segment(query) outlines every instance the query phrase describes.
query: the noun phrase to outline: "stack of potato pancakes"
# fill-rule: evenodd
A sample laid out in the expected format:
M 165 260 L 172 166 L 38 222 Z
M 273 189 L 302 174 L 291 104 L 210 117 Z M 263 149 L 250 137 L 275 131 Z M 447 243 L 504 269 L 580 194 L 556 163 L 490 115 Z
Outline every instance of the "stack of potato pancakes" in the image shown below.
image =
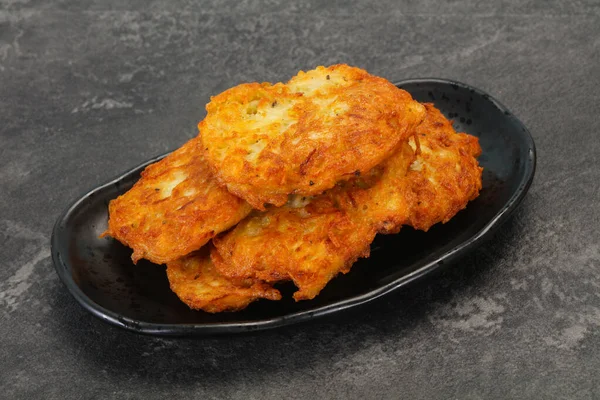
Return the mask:
M 147 167 L 130 191 L 110 202 L 108 229 L 105 233 L 133 249 L 133 263 L 143 258 L 157 264 L 165 264 L 171 288 L 190 308 L 213 312 L 241 310 L 257 299 L 279 300 L 282 296 L 274 284 L 291 280 L 299 289 L 293 294 L 295 301 L 313 299 L 337 273 L 347 273 L 359 257 L 369 257 L 370 245 L 377 234 L 396 234 L 404 224 L 425 231 L 438 222 L 445 223 L 480 193 L 482 169 L 475 158 L 482 152 L 476 137 L 454 131 L 451 123 L 431 104 L 421 104 L 385 79 L 371 75 L 363 70 L 341 64 L 299 73 L 286 84 L 253 83 L 241 84 L 211 98 L 205 119 L 199 123 L 199 135 L 160 161 Z

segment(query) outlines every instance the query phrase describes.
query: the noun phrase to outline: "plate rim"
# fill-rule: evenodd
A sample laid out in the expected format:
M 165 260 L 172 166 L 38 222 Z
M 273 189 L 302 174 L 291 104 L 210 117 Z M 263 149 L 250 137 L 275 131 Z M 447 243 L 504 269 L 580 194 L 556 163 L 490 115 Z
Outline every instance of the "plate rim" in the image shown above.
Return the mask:
M 165 157 L 169 152 L 154 157 L 85 192 L 61 212 L 53 227 L 51 238 L 51 251 L 54 267 L 61 280 L 71 294 L 82 307 L 96 317 L 108 323 L 124 329 L 138 333 L 161 336 L 177 336 L 229 334 L 271 329 L 302 322 L 339 312 L 371 302 L 429 274 L 438 269 L 441 265 L 451 263 L 463 253 L 473 249 L 482 243 L 498 229 L 516 210 L 526 195 L 533 181 L 537 164 L 535 143 L 529 129 L 504 105 L 486 92 L 470 85 L 454 80 L 439 78 L 413 78 L 391 82 L 397 87 L 410 84 L 435 83 L 460 87 L 474 92 L 491 102 L 509 118 L 521 126 L 521 133 L 529 147 L 528 156 L 524 161 L 524 173 L 520 178 L 518 187 L 506 202 L 503 208 L 498 212 L 476 233 L 458 245 L 422 265 L 413 271 L 366 293 L 341 300 L 309 310 L 300 311 L 277 317 L 236 322 L 194 323 L 159 323 L 142 321 L 127 317 L 100 305 L 87 296 L 74 281 L 69 263 L 62 259 L 60 252 L 59 233 L 68 217 L 85 201 L 108 186 L 116 184 L 125 177 Z

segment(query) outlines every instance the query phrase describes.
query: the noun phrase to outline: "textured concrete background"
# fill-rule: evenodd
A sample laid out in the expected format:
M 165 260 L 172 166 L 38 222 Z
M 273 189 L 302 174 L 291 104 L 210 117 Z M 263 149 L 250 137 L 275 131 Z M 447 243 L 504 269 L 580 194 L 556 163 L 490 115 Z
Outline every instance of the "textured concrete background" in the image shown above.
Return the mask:
M 0 0 L 0 398 L 151 398 L 178 397 L 251 399 L 274 398 L 402 398 L 414 399 L 547 398 L 600 399 L 600 147 L 598 117 L 600 107 L 600 7 L 598 1 L 481 1 L 330 2 L 101 0 Z M 515 217 L 500 230 L 495 239 L 443 274 L 349 314 L 304 325 L 243 336 L 195 339 L 162 339 L 137 335 L 104 324 L 80 308 L 59 280 L 50 261 L 49 237 L 54 221 L 65 206 L 84 191 L 157 154 L 176 147 L 193 135 L 209 96 L 240 82 L 286 80 L 298 70 L 339 62 L 351 63 L 390 79 L 435 76 L 465 81 L 498 97 L 531 129 L 538 148 L 538 171 L 532 188 Z

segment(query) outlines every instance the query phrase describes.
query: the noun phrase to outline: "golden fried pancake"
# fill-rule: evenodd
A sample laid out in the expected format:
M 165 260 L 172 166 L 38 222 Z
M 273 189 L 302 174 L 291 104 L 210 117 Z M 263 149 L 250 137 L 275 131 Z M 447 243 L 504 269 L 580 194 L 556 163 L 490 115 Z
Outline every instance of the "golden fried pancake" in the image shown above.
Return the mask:
M 481 153 L 481 148 L 476 137 L 463 133 L 456 133 L 452 127 L 452 123 L 445 118 L 432 104 L 426 104 L 428 114 L 428 118 L 417 130 L 421 153 L 418 158 L 419 162 L 412 165 L 409 172 L 409 178 L 412 190 L 418 199 L 417 203 L 413 204 L 408 224 L 416 229 L 427 230 L 433 225 L 439 222 L 446 223 L 461 210 L 465 208 L 468 202 L 473 200 L 478 196 L 482 186 L 482 170 L 476 159 Z
M 155 263 L 160 264 L 176 259 L 200 248 L 217 234 L 229 228 L 248 215 L 251 210 L 251 206 L 217 184 L 204 158 L 200 138 L 196 137 L 163 159 L 149 166 L 142 172 L 140 180 L 127 192 L 109 203 L 108 229 L 103 235 L 109 235 L 133 249 L 132 259 L 134 263 L 143 258 Z
M 215 249 L 210 253 L 219 272 L 226 276 L 239 278 L 251 277 L 273 282 L 280 280 L 292 280 L 300 290 L 293 295 L 296 300 L 311 299 L 339 272 L 345 273 L 358 258 L 369 256 L 369 246 L 377 232 L 386 233 L 398 232 L 402 225 L 410 225 L 417 229 L 427 230 L 437 222 L 446 222 L 478 195 L 481 185 L 481 170 L 475 158 L 481 152 L 477 138 L 464 134 L 457 134 L 448 120 L 432 105 L 428 103 L 426 120 L 417 128 L 417 140 L 413 138 L 394 155 L 363 177 L 350 181 L 312 199 L 306 199 L 307 204 L 288 204 L 284 207 L 249 216 L 229 232 L 214 239 Z
M 216 271 L 210 258 L 208 247 L 177 260 L 167 263 L 167 274 L 170 284 L 171 290 L 176 293 L 178 297 L 192 309 L 202 310 L 212 313 L 227 311 L 236 311 L 244 308 L 257 299 L 281 300 L 281 296 L 278 290 L 265 283 L 250 279 L 244 279 L 234 280 L 223 277 Z
M 427 111 L 426 118 L 416 130 L 416 136 L 410 138 L 409 143 L 418 155 L 404 177 L 396 173 L 388 166 L 388 171 L 382 175 L 382 179 L 366 193 L 357 194 L 357 201 L 363 204 L 369 204 L 369 217 L 375 224 L 379 224 L 378 228 L 381 233 L 396 233 L 404 224 L 426 232 L 430 227 L 439 222 L 446 223 L 472 200 L 478 196 L 482 186 L 482 170 L 476 159 L 482 152 L 476 137 L 463 133 L 456 133 L 451 124 L 433 104 L 425 104 Z
M 373 76 L 361 69 L 341 64 L 299 73 L 286 84 L 252 83 L 239 85 L 213 97 L 207 107 L 207 116 L 199 125 L 206 157 L 220 183 L 226 186 L 229 191 L 244 199 L 257 209 L 264 210 L 266 203 L 281 206 L 287 202 L 289 194 L 316 195 L 335 186 L 337 182 L 351 178 L 356 173 L 365 173 L 392 155 L 401 143 L 405 142 L 424 117 L 424 108 L 406 92 L 397 88 L 385 79 Z
M 331 205 L 325 209 L 315 210 L 312 203 L 304 207 L 296 208 L 286 206 L 246 219 L 231 232 L 220 239 L 214 239 L 219 251 L 212 250 L 212 258 L 219 272 L 229 277 L 251 277 L 269 282 L 292 280 L 299 290 L 293 295 L 296 300 L 312 299 L 322 290 L 327 283 L 340 272 L 345 273 L 349 271 L 352 264 L 360 257 L 368 257 L 370 244 L 376 233 L 375 229 L 352 221 L 344 212 Z M 220 255 L 225 253 L 227 262 Z

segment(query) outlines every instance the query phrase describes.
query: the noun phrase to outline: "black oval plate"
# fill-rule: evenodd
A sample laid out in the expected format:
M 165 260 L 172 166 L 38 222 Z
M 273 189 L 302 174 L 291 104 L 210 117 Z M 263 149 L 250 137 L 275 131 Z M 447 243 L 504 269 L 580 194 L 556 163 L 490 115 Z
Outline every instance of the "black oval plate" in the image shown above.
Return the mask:
M 271 328 L 292 324 L 323 316 L 365 303 L 401 287 L 455 260 L 478 245 L 505 221 L 523 199 L 532 181 L 535 170 L 535 148 L 533 140 L 525 126 L 500 103 L 485 93 L 462 83 L 439 79 L 414 79 L 396 83 L 422 102 L 432 102 L 448 117 L 453 120 L 456 129 L 479 137 L 483 151 L 479 160 L 484 169 L 481 195 L 448 223 L 434 227 L 426 233 L 405 229 L 397 235 L 378 236 L 373 244 L 371 257 L 358 261 L 347 275 L 336 277 L 315 300 L 295 303 L 290 297 L 293 287 L 283 287 L 284 300 L 276 302 L 258 301 L 241 312 L 212 314 L 191 310 L 170 291 L 164 268 L 143 261 L 134 266 L 130 259 L 131 251 L 114 240 L 97 238 L 106 229 L 108 201 L 130 189 L 144 168 L 162 157 L 152 159 L 86 194 L 69 207 L 58 219 L 52 234 L 52 254 L 57 273 L 78 302 L 94 315 L 112 324 L 141 333 L 160 335 L 191 335 L 241 332 Z

